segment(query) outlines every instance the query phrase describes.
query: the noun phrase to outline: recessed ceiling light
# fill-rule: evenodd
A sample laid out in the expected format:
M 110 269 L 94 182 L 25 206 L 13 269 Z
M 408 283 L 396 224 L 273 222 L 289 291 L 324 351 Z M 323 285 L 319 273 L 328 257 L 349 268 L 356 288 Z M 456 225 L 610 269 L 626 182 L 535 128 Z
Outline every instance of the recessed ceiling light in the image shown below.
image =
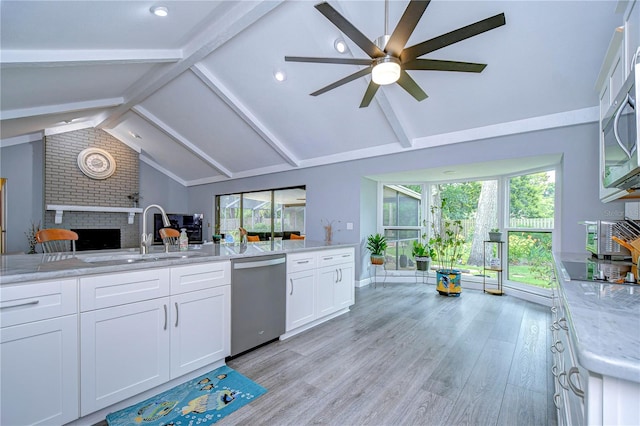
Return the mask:
M 138 134 L 132 131 L 127 132 L 133 137 L 137 139 L 142 139 L 142 137 Z
M 156 16 L 162 17 L 166 17 L 168 14 L 168 8 L 163 6 L 155 6 L 150 8 L 151 13 L 152 13 Z
M 274 72 L 274 77 L 277 81 L 281 82 L 285 80 L 286 80 L 286 74 L 282 71 L 278 70 Z
M 335 40 L 334 45 L 335 50 L 342 54 L 347 52 L 348 47 L 346 43 L 343 39 L 338 38 L 338 39 Z
M 457 173 L 453 170 L 446 170 L 442 172 L 444 173 L 442 174 L 446 174 L 448 175 Z

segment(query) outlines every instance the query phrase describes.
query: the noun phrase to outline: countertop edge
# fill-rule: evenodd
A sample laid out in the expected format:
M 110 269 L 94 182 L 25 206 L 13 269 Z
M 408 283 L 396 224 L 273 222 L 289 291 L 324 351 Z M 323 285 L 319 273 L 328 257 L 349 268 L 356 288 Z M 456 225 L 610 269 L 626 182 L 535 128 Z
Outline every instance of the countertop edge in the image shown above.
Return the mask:
M 218 261 L 224 261 L 236 258 L 264 256 L 276 254 L 289 254 L 302 252 L 357 247 L 358 243 L 334 243 L 314 242 L 308 241 L 291 243 L 280 248 L 259 252 L 251 250 L 245 253 L 238 253 L 218 254 L 208 253 L 204 246 L 189 251 L 202 253 L 192 257 L 160 259 L 152 262 L 142 262 L 127 264 L 94 264 L 86 263 L 76 257 L 70 257 L 54 262 L 45 262 L 41 260 L 46 256 L 42 254 L 30 255 L 0 255 L 0 262 L 2 262 L 2 273 L 0 273 L 0 286 L 45 280 L 71 278 L 88 275 L 125 272 L 132 270 L 140 270 Z M 24 262 L 28 262 L 35 270 L 27 272 L 18 272 L 11 273 L 6 264 L 11 257 L 21 257 Z M 107 251 L 97 251 L 93 253 L 99 254 L 123 252 L 135 254 L 136 250 L 128 249 Z M 255 248 L 260 247 L 260 243 L 248 243 L 247 248 Z M 88 252 L 76 252 L 76 256 L 84 255 Z M 209 244 L 209 249 L 214 250 L 216 245 Z M 237 244 L 226 247 L 242 247 Z
M 569 336 L 576 349 L 576 356 L 580 365 L 591 372 L 624 380 L 639 383 L 640 379 L 640 363 L 639 350 L 634 353 L 635 358 L 631 358 L 620 351 L 604 353 L 603 347 L 615 348 L 618 343 L 614 334 L 602 338 L 610 337 L 609 341 L 601 342 L 601 348 L 592 348 L 585 344 L 586 337 L 591 337 L 594 331 L 600 332 L 602 330 L 593 330 L 593 325 L 587 324 L 596 314 L 591 306 L 585 306 L 579 298 L 573 297 L 567 286 L 571 284 L 584 285 L 597 285 L 597 283 L 585 281 L 570 281 L 560 273 L 563 268 L 557 265 L 564 260 L 572 260 L 577 255 L 557 254 L 553 253 L 558 271 L 558 289 L 561 296 L 561 301 L 567 312 L 567 318 L 570 329 Z M 624 320 L 623 316 L 617 313 L 604 311 L 596 312 L 602 318 L 613 323 L 617 320 Z M 606 284 L 613 286 L 621 286 L 618 284 Z M 640 314 L 640 304 L 637 312 Z M 636 316 L 635 321 L 640 321 Z M 640 288 L 636 289 L 640 292 Z

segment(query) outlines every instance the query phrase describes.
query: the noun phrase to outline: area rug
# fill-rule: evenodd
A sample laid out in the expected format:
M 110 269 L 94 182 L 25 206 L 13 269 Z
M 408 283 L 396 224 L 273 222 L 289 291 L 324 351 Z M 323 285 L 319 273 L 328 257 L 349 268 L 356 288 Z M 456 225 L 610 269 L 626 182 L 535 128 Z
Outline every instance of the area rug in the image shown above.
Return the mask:
M 115 426 L 148 425 L 152 426 L 171 425 L 179 426 L 194 425 L 207 425 L 215 423 L 268 391 L 264 388 L 227 366 L 223 366 L 211 372 L 161 393 L 140 403 L 110 414 L 106 418 L 108 425 Z

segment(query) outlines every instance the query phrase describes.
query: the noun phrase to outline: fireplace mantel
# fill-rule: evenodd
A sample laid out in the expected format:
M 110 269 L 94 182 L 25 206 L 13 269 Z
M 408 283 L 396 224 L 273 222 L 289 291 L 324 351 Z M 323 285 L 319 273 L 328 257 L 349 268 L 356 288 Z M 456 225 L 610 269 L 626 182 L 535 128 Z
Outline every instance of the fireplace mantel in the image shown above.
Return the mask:
M 128 223 L 133 225 L 135 214 L 138 213 L 143 213 L 143 208 L 108 207 L 104 206 L 90 206 L 68 205 L 47 205 L 47 210 L 55 210 L 55 223 L 58 224 L 62 223 L 63 211 L 76 211 L 110 213 L 114 212 L 117 213 L 128 213 Z

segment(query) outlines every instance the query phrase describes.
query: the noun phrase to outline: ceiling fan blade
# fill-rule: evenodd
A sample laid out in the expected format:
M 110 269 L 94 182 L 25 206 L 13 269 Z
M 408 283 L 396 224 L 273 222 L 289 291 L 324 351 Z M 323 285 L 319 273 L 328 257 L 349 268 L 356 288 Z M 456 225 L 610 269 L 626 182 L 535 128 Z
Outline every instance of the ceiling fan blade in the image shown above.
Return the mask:
M 415 59 L 402 65 L 402 68 L 406 70 L 422 70 L 445 71 L 473 72 L 478 73 L 482 72 L 487 65 L 486 64 L 451 61 L 426 59 Z
M 309 95 L 313 96 L 317 96 L 342 85 L 361 77 L 371 73 L 371 67 L 367 67 L 342 79 L 337 81 L 314 92 Z
M 421 101 L 427 98 L 428 96 L 409 75 L 405 70 L 402 70 L 400 77 L 397 83 L 416 99 L 417 101 Z
M 380 86 L 372 81 L 370 81 L 364 96 L 359 107 L 361 108 L 368 107 L 370 103 L 375 95 L 379 87 Z
M 371 59 L 344 58 L 332 58 L 310 57 L 285 56 L 285 61 L 298 62 L 320 63 L 335 64 L 341 64 L 364 65 L 369 66 L 373 63 Z
M 385 47 L 385 51 L 395 57 L 399 57 L 407 42 L 430 2 L 430 0 L 412 0 L 408 5 Z
M 315 5 L 315 8 L 321 13 L 357 45 L 372 58 L 382 57 L 385 56 L 384 52 L 334 9 L 332 6 L 325 2 Z
M 421 56 L 439 49 L 485 32 L 496 28 L 505 24 L 505 15 L 502 13 L 480 21 L 439 36 L 434 38 L 404 49 L 400 57 L 402 63 L 411 61 Z

